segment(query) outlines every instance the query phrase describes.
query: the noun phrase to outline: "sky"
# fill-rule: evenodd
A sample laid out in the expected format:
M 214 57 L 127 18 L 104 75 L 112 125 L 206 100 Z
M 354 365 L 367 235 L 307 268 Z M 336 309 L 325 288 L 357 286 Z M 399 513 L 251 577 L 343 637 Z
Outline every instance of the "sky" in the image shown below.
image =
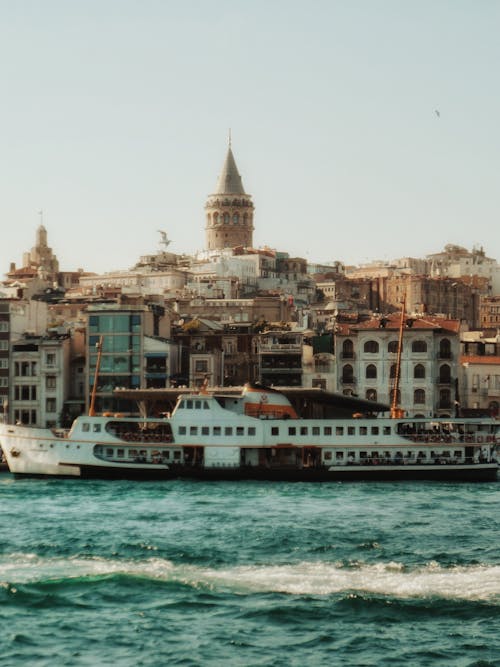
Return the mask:
M 254 246 L 276 248 L 312 262 L 357 264 L 440 252 L 447 243 L 483 248 L 488 256 L 500 260 L 500 85 L 500 2 L 496 0 L 40 0 L 0 0 L 0 222 L 0 275 L 8 271 L 11 261 L 21 267 L 23 254 L 34 245 L 36 229 L 42 220 L 61 269 L 101 272 L 130 269 L 141 256 L 160 250 L 158 229 L 168 232 L 171 252 L 193 254 L 205 247 L 205 201 L 214 190 L 227 150 L 230 128 L 234 155 L 245 189 L 255 204 Z

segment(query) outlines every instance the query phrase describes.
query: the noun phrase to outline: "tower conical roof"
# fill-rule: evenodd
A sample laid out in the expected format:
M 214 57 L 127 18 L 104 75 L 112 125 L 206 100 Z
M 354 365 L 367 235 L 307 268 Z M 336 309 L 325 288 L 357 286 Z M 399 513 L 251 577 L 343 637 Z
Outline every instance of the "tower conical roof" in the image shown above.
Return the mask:
M 244 190 L 241 177 L 238 171 L 230 145 L 228 149 L 223 167 L 216 186 L 216 190 L 214 194 L 238 194 L 242 195 L 246 194 Z

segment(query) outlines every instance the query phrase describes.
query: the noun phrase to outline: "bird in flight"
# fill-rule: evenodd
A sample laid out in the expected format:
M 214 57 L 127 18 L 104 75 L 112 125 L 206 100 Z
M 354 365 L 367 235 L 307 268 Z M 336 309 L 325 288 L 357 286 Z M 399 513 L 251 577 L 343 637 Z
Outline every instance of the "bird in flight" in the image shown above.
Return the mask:
M 435 113 L 438 118 L 440 118 L 440 114 L 441 115 L 439 110 L 437 109 L 436 108 Z

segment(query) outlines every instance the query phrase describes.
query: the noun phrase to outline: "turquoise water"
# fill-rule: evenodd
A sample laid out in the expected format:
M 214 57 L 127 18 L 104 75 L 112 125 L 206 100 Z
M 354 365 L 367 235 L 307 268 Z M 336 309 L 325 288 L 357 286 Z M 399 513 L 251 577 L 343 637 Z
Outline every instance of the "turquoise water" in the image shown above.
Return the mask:
M 159 483 L 18 479 L 4 473 L 0 478 L 0 666 L 116 665 L 131 666 L 181 665 L 282 666 L 350 665 L 487 667 L 500 664 L 500 484 L 372 483 L 299 484 L 246 482 L 229 483 L 163 482 Z

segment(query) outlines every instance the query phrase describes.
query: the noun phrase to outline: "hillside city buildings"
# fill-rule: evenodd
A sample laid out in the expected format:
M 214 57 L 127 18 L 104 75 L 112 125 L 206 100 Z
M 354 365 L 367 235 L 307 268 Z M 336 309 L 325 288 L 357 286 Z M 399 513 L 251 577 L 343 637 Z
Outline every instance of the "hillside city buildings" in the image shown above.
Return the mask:
M 279 249 L 253 247 L 255 203 L 245 190 L 230 144 L 215 189 L 205 202 L 205 250 L 193 256 L 175 254 L 166 233 L 161 231 L 158 251 L 141 257 L 131 269 L 95 275 L 81 269 L 63 273 L 49 244 L 46 227 L 41 223 L 35 233 L 35 246 L 23 254 L 21 268 L 12 263 L 0 288 L 0 409 L 5 419 L 41 426 L 66 426 L 73 417 L 88 409 L 100 344 L 103 358 L 96 386 L 96 411 L 137 412 L 138 406 L 124 390 L 148 390 L 155 392 L 182 386 L 199 386 L 207 379 L 212 386 L 239 386 L 250 380 L 276 386 L 316 388 L 390 405 L 393 397 L 402 303 L 406 302 L 398 402 L 410 416 L 441 416 L 479 412 L 497 414 L 500 403 L 500 265 L 480 248 L 467 249 L 450 244 L 434 255 L 350 267 L 337 260 L 325 265 L 314 264 Z

